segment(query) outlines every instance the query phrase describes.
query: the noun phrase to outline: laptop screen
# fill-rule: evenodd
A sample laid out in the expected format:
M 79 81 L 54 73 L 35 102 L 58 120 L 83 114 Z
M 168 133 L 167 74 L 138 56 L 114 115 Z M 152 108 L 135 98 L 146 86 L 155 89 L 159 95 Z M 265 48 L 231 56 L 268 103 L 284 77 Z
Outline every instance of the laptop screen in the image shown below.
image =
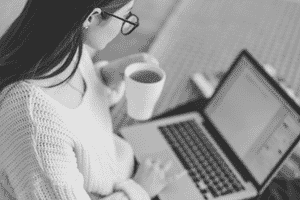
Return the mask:
M 214 96 L 213 96 L 205 110 L 206 115 L 214 125 L 220 132 L 224 138 L 231 147 L 248 168 L 258 183 L 261 185 L 300 133 L 300 129 L 299 116 L 265 79 L 246 56 L 242 56 L 237 62 L 235 67 Z

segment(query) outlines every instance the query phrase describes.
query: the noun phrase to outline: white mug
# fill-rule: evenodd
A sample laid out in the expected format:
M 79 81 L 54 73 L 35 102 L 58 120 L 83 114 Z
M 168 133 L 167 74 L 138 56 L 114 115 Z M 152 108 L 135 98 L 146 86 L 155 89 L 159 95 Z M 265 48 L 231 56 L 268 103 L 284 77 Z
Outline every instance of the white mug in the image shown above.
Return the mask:
M 125 94 L 127 101 L 127 109 L 128 115 L 132 118 L 136 120 L 146 120 L 150 119 L 153 113 L 154 108 L 160 96 L 163 89 L 166 78 L 166 72 L 160 68 L 159 68 L 158 64 L 154 63 L 135 63 L 128 66 L 125 71 Z M 160 76 L 160 79 L 156 80 L 155 82 L 151 82 L 151 80 L 144 81 L 133 79 L 132 75 L 133 75 L 137 72 L 145 71 L 145 70 L 154 72 Z M 151 79 L 149 75 L 146 79 Z

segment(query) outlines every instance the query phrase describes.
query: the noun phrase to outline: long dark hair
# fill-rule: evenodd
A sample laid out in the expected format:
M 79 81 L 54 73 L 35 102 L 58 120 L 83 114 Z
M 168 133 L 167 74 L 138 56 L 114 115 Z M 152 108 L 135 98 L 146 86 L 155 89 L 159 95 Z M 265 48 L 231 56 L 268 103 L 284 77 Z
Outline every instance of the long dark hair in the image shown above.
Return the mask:
M 39 80 L 53 77 L 63 72 L 71 63 L 78 50 L 77 62 L 72 72 L 67 78 L 58 84 L 46 87 L 47 88 L 52 88 L 62 84 L 73 77 L 78 67 L 82 53 L 83 41 L 83 23 L 94 8 L 99 7 L 106 11 L 115 12 L 132 0 L 49 0 L 45 1 L 37 0 L 28 0 L 22 12 L 11 25 L 0 39 L 0 92 L 8 85 L 21 81 L 30 79 L 35 80 Z M 52 73 L 48 75 L 44 76 L 53 70 L 59 64 L 63 62 L 62 66 Z

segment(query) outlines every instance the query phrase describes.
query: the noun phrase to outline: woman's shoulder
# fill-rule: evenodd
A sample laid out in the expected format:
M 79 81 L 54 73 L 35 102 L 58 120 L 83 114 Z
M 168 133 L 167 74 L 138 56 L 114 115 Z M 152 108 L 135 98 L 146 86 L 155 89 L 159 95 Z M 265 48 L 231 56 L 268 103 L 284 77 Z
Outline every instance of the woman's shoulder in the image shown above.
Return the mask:
M 55 111 L 52 106 L 38 90 L 35 86 L 29 83 L 24 81 L 15 83 L 8 86 L 3 89 L 0 95 L 0 111 L 1 115 L 0 116 L 3 121 L 5 118 L 20 119 L 20 117 L 24 118 L 25 117 L 29 119 L 33 120 L 33 114 L 38 112 L 39 113 L 47 113 L 51 110 Z
M 0 108 L 1 112 L 6 109 L 23 108 L 29 107 L 30 99 L 32 95 L 34 92 L 34 88 L 29 85 L 25 84 L 23 83 L 25 82 L 16 82 L 18 83 L 14 83 L 7 86 L 1 91 L 0 96 Z
M 41 136 L 41 138 L 43 134 L 46 138 L 48 135 L 55 135 L 59 137 L 67 137 L 69 140 L 69 133 L 68 128 L 64 122 L 62 116 L 58 113 L 56 109 L 43 95 L 35 86 L 25 82 L 20 82 L 4 89 L 0 96 L 2 102 L 0 102 L 0 136 L 3 136 L 3 133 L 19 132 L 23 132 L 26 134 L 33 135 L 37 134 Z M 4 98 L 1 96 L 5 96 Z M 43 131 L 36 131 L 41 130 Z

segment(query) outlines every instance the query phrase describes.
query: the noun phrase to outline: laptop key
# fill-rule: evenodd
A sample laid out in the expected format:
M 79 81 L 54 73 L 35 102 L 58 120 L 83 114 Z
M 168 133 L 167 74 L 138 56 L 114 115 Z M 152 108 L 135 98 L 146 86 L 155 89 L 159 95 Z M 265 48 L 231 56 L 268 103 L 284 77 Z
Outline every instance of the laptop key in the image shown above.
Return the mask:
M 213 198 L 217 196 L 210 194 L 212 193 L 207 192 L 209 193 L 206 193 L 206 196 L 208 200 L 210 200 L 215 199 Z
M 221 194 L 222 195 L 226 195 L 232 193 L 232 191 L 228 190 L 223 190 Z
M 213 196 L 216 197 L 217 197 L 217 194 L 216 189 L 212 186 L 208 186 L 208 189 Z
M 198 184 L 200 188 L 200 189 L 205 190 L 207 189 L 207 185 L 205 184 L 203 180 L 200 180 L 198 183 Z

